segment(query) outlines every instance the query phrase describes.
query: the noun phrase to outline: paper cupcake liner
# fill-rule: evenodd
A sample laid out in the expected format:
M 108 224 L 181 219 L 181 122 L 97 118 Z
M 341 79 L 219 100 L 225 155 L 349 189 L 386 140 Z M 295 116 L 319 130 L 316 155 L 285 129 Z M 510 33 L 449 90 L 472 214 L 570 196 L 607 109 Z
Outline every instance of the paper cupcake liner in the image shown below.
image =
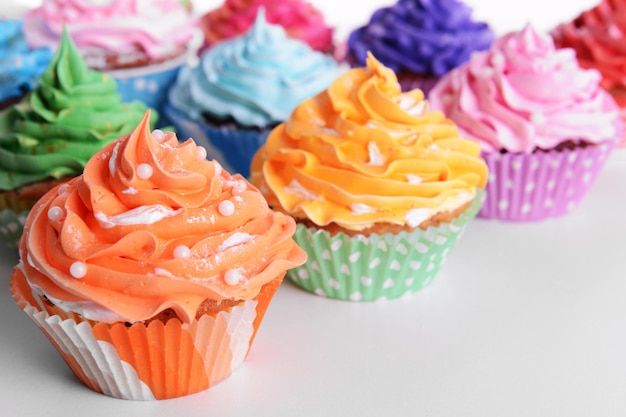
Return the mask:
M 624 129 L 623 132 L 622 136 L 617 144 L 617 147 L 622 149 L 626 147 L 626 129 Z M 626 107 L 621 107 L 619 112 L 623 125 L 626 126 Z
M 611 141 L 600 145 L 581 147 L 572 150 L 568 149 L 561 151 L 537 152 L 530 154 L 518 154 L 482 153 L 490 172 L 489 179 L 486 189 L 486 200 L 477 217 L 492 218 L 507 221 L 538 221 L 564 215 L 570 212 L 578 205 L 592 185 L 616 143 Z
M 74 314 L 68 314 L 53 306 L 43 305 L 34 299 L 17 266 L 11 285 L 14 300 L 39 327 L 52 343 L 80 381 L 93 390 L 112 397 L 135 400 L 150 400 L 180 397 L 205 390 L 226 379 L 245 359 L 264 314 L 282 278 L 277 278 L 263 288 L 259 296 L 213 315 L 205 315 L 188 324 L 172 318 L 165 324 L 155 319 L 147 325 L 136 323 L 128 327 L 124 323 L 106 324 L 82 320 Z
M 370 301 L 382 299 L 395 299 L 418 291 L 430 283 L 434 278 L 469 221 L 474 218 L 481 205 L 483 193 L 477 195 L 471 206 L 450 222 L 430 227 L 425 230 L 419 229 L 409 232 L 348 236 L 341 232 L 332 237 L 328 231 L 298 224 L 294 239 L 307 252 L 309 259 L 305 264 L 287 272 L 288 279 L 300 288 L 318 295 L 341 300 L 358 301 Z
M 17 194 L 11 193 L 0 193 L 0 241 L 4 242 L 12 249 L 16 249 L 23 232 L 24 224 L 30 210 L 34 204 L 34 200 L 25 200 L 18 198 Z
M 427 76 L 412 74 L 399 74 L 398 78 L 402 91 L 404 92 L 416 89 L 421 89 L 425 97 L 427 98 L 430 91 L 436 84 L 439 81 L 440 77 L 434 76 Z
M 4 242 L 12 249 L 17 249 L 21 235 L 22 237 L 25 222 L 30 210 L 15 212 L 11 207 L 0 211 L 0 240 Z
M 189 58 L 188 53 L 162 63 L 139 68 L 122 69 L 107 71 L 107 73 L 117 81 L 118 90 L 124 102 L 139 101 L 144 103 L 149 107 L 156 110 L 159 115 L 158 127 L 166 126 L 169 122 L 163 114 L 163 108 L 167 100 L 167 95 L 168 91 L 175 81 L 180 68 L 188 62 Z
M 218 161 L 228 172 L 241 174 L 246 178 L 250 176 L 250 166 L 253 156 L 264 143 L 271 129 L 249 129 L 230 126 L 216 126 L 197 122 L 187 118 L 171 106 L 165 105 L 165 114 L 177 131 L 180 140 L 184 140 L 191 136 L 198 144 L 204 146 L 207 150 L 207 157 Z

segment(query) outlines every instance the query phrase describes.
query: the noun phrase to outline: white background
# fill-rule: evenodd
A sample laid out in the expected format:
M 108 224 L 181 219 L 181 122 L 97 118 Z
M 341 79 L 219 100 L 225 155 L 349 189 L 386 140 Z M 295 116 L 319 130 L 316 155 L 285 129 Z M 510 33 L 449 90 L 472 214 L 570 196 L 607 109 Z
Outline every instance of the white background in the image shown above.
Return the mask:
M 0 254 L 0 271 L 6 282 L 0 296 L 0 415 L 5 416 L 302 416 L 365 416 L 492 417 L 543 416 L 592 417 L 626 415 L 626 224 L 626 149 L 614 153 L 583 204 L 566 218 L 530 224 L 513 224 L 475 219 L 430 287 L 410 298 L 386 302 L 354 303 L 329 300 L 305 293 L 287 282 L 280 288 L 268 312 L 246 363 L 224 382 L 205 392 L 172 401 L 137 402 L 112 399 L 88 390 L 77 381 L 51 345 L 9 296 L 8 279 L 17 255 L 6 251 Z M 532 22 L 539 30 L 547 30 L 595 2 L 587 1 L 506 1 L 472 0 L 477 16 L 488 21 L 500 34 Z M 324 12 L 329 22 L 338 27 L 339 39 L 355 26 L 364 23 L 378 1 L 318 0 L 313 3 Z

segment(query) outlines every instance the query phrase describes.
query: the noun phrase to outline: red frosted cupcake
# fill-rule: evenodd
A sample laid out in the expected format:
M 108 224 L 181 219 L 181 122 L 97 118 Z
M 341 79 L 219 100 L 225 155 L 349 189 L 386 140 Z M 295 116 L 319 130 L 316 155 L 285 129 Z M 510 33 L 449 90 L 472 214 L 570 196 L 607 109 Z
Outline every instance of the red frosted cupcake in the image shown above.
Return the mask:
M 626 19 L 626 0 L 602 0 L 597 6 L 582 13 L 571 22 L 560 24 L 551 33 L 557 47 L 562 48 L 568 47 L 575 50 L 578 61 L 583 68 L 592 68 L 598 70 L 602 76 L 601 84 L 614 98 L 620 106 L 622 119 L 626 121 Z M 620 143 L 620 147 L 626 147 L 626 136 Z

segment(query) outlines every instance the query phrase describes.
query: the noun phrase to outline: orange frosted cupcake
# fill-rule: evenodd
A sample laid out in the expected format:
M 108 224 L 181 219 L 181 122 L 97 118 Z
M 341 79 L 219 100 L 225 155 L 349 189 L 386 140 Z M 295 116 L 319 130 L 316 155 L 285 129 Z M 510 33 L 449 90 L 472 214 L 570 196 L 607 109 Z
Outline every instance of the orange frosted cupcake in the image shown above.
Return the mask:
M 260 193 L 239 175 L 230 176 L 217 162 L 206 160 L 206 151 L 189 139 L 180 145 L 174 133 L 150 132 L 147 115 L 133 132 L 106 147 L 88 162 L 83 175 L 49 192 L 36 205 L 27 219 L 20 247 L 21 261 L 13 272 L 12 289 L 15 300 L 49 338 L 76 375 L 85 385 L 106 395 L 129 399 L 162 399 L 183 396 L 209 388 L 225 378 L 244 361 L 266 309 L 286 270 L 304 262 L 305 254 L 292 240 L 296 224 L 289 216 L 271 211 Z
M 397 298 L 420 289 L 433 279 L 466 224 L 474 217 L 482 202 L 481 196 L 487 177 L 487 168 L 480 156 L 480 146 L 461 138 L 455 125 L 440 112 L 430 112 L 422 92 L 418 90 L 402 93 L 395 74 L 369 55 L 366 68 L 353 69 L 340 76 L 328 89 L 298 105 L 289 119 L 271 132 L 265 144 L 256 154 L 251 164 L 251 181 L 260 188 L 273 208 L 294 216 L 299 224 L 294 239 L 309 253 L 309 262 L 289 272 L 288 277 L 300 287 L 317 294 L 339 299 L 360 301 Z

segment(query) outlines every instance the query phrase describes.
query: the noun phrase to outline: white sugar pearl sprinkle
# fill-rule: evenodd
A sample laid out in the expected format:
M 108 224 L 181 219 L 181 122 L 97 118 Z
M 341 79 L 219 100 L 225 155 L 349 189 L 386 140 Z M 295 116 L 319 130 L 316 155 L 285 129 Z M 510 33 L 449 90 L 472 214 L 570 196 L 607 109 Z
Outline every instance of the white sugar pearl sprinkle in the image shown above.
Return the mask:
M 235 205 L 229 200 L 225 200 L 219 203 L 218 209 L 219 213 L 224 216 L 230 216 L 234 213 L 235 209 Z
M 205 148 L 201 146 L 198 146 L 197 149 L 197 160 L 201 161 L 206 159 L 207 155 L 207 152 Z
M 151 177 L 153 173 L 153 168 L 148 164 L 144 163 L 137 165 L 137 176 L 141 179 L 148 180 L 146 179 L 152 178 Z
M 232 192 L 235 196 L 236 195 L 243 193 L 247 188 L 247 186 L 245 182 L 243 181 L 237 181 L 236 185 L 233 187 Z
M 178 245 L 174 250 L 174 258 L 179 259 L 188 259 L 191 255 L 190 248 L 184 245 Z
M 71 276 L 78 279 L 82 278 L 86 275 L 87 269 L 86 265 L 83 262 L 77 261 L 70 266 L 70 272 Z
M 51 221 L 56 221 L 60 220 L 63 216 L 64 213 L 62 208 L 57 206 L 54 206 L 49 208 L 48 213 L 47 211 L 48 219 Z
M 161 142 L 165 137 L 166 136 L 164 132 L 158 129 L 156 129 L 152 131 L 152 135 L 156 141 Z
M 61 195 L 65 193 L 69 188 L 69 185 L 67 184 L 62 184 L 58 189 L 58 194 Z
M 224 280 L 227 285 L 233 286 L 238 284 L 243 277 L 241 273 L 237 270 L 236 269 L 227 270 L 224 276 Z

